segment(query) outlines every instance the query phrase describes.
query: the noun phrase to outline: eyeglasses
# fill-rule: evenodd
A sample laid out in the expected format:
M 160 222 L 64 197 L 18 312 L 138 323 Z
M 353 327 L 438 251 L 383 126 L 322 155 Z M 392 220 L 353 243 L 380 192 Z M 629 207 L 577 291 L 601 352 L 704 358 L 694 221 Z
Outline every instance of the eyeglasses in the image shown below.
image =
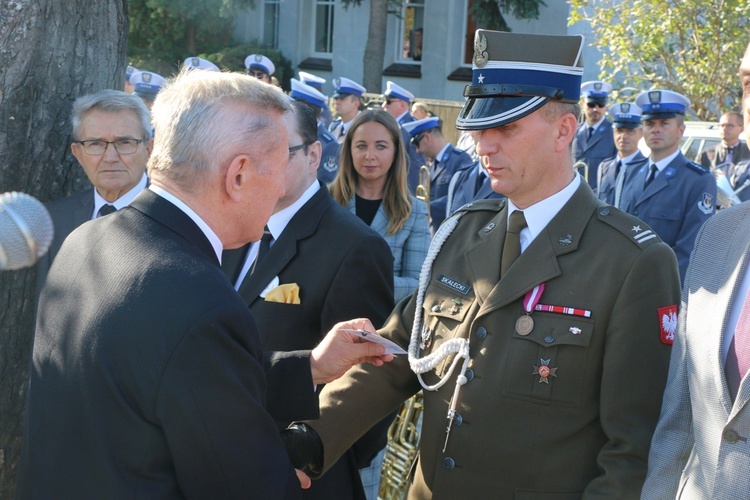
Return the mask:
M 298 145 L 291 147 L 288 149 L 289 153 L 289 160 L 291 160 L 295 157 L 295 153 L 300 150 L 304 150 L 304 153 L 307 154 L 307 148 L 309 144 L 307 143 L 303 143 Z
M 423 140 L 427 132 L 423 132 L 419 134 L 412 139 L 412 144 L 416 147 L 418 148 L 419 147 L 419 143 Z
M 390 99 L 386 99 L 385 101 L 385 105 L 390 105 L 392 104 L 394 100 Z
M 111 143 L 114 147 L 116 152 L 121 155 L 128 155 L 136 152 L 140 143 L 144 142 L 145 139 L 123 139 L 116 141 L 105 141 L 94 139 L 96 140 L 76 141 L 73 142 L 81 145 L 86 153 L 93 156 L 99 156 L 104 154 Z
M 607 105 L 606 104 L 590 102 L 589 102 L 586 104 L 588 108 L 595 108 L 593 107 L 603 108 Z

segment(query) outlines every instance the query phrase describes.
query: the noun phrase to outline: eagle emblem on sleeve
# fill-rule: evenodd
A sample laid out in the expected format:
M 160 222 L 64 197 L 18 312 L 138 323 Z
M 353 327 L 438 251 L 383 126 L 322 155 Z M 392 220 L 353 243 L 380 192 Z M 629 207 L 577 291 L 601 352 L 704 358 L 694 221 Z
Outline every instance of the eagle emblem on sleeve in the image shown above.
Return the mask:
M 661 341 L 665 344 L 671 345 L 673 344 L 677 327 L 677 305 L 673 305 L 658 309 L 659 323 L 661 337 Z

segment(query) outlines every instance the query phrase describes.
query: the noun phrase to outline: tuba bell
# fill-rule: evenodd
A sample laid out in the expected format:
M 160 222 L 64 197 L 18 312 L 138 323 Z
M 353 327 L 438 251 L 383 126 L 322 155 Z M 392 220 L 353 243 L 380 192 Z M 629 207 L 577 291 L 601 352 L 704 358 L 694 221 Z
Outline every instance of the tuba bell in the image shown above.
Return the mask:
M 405 500 L 411 479 L 411 473 L 417 459 L 420 436 L 421 418 L 424 404 L 422 391 L 402 404 L 397 416 L 388 431 L 388 441 L 383 461 L 378 497 L 383 499 L 394 500 Z
M 575 162 L 573 166 L 575 170 L 579 172 L 584 178 L 588 183 L 588 178 L 589 168 L 588 164 L 581 160 L 580 160 L 576 162 Z

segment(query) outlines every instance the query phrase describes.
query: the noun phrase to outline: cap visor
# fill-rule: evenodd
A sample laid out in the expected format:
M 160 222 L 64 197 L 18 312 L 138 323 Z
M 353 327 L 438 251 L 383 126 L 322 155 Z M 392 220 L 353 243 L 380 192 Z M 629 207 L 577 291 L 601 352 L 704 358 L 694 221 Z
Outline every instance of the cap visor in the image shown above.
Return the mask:
M 335 92 L 332 96 L 332 97 L 337 98 L 343 98 L 353 94 L 350 93 L 340 92 Z
M 480 130 L 498 127 L 518 120 L 532 113 L 551 100 L 546 97 L 535 96 L 507 97 L 478 98 L 469 98 L 460 112 L 456 122 L 456 128 L 460 130 Z

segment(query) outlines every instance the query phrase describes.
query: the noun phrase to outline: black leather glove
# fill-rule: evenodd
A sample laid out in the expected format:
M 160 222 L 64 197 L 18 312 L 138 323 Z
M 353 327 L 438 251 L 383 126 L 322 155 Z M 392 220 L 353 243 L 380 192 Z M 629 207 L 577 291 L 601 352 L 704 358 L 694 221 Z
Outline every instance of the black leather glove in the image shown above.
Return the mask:
M 322 469 L 323 459 L 323 444 L 318 434 L 310 427 L 305 424 L 291 424 L 288 428 L 281 431 L 281 439 L 293 465 L 295 468 L 318 475 Z

